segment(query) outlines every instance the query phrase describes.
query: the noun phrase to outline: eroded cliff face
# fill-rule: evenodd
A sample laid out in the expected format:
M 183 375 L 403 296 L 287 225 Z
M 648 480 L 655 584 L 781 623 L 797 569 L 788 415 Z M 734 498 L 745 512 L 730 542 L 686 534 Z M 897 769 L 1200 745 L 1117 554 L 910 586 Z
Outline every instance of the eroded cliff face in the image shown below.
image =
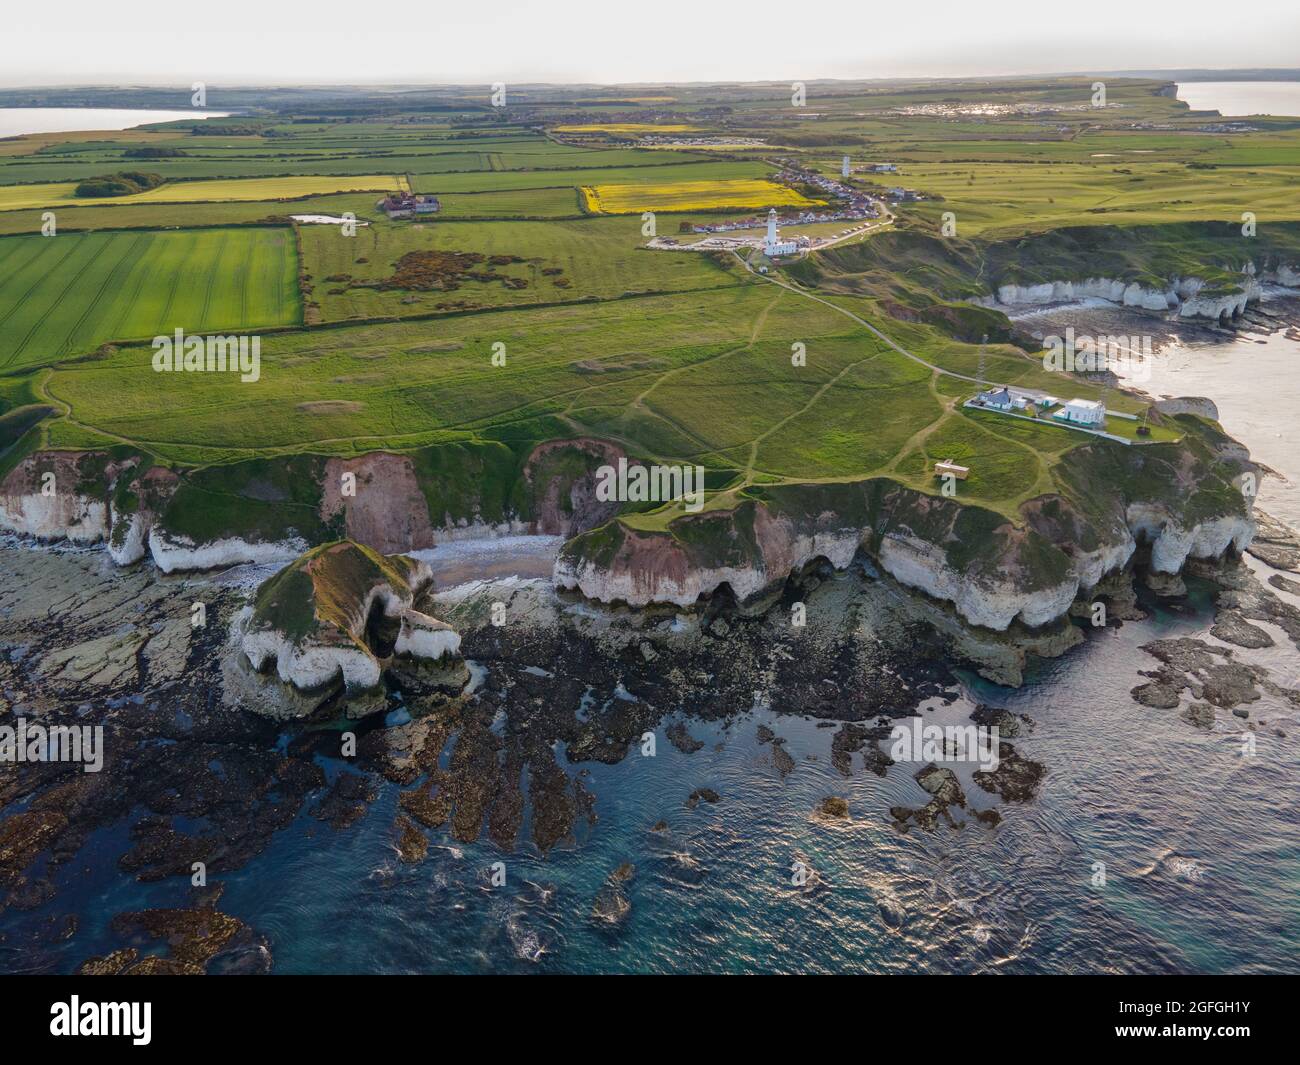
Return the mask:
M 987 306 L 1013 309 L 1096 297 L 1124 306 L 1164 313 L 1175 312 L 1179 318 L 1226 320 L 1240 317 L 1250 303 L 1261 299 L 1261 282 L 1300 288 L 1300 268 L 1283 263 L 1261 272 L 1249 262 L 1233 285 L 1211 284 L 1205 279 L 1193 276 L 1172 276 L 1163 286 L 1158 287 L 1102 276 L 1091 277 L 1080 280 L 1062 279 L 1032 284 L 1007 283 L 996 287 L 996 297 L 979 301 Z
M 524 467 L 524 477 L 533 500 L 533 531 L 545 535 L 572 536 L 609 521 L 618 510 L 617 502 L 602 502 L 597 499 L 595 470 L 604 465 L 615 466 L 625 455 L 623 449 L 609 442 L 590 438 L 549 441 L 533 449 Z
M 1066 615 L 1075 599 L 1130 563 L 1141 544 L 1149 545 L 1153 570 L 1176 574 L 1189 558 L 1212 558 L 1244 549 L 1253 535 L 1250 493 L 1242 491 L 1242 476 L 1254 472 L 1239 446 L 1196 415 L 1186 414 L 1186 443 L 1117 449 L 1100 441 L 1068 452 L 1058 473 L 1063 492 L 1028 501 L 1016 523 L 981 507 L 922 493 L 882 478 L 845 485 L 783 486 L 756 491 L 734 509 L 680 517 L 661 530 L 639 529 L 618 521 L 568 541 L 556 561 L 555 584 L 598 600 L 640 606 L 658 602 L 687 606 L 727 588 L 744 605 L 774 594 L 789 575 L 820 558 L 842 569 L 860 552 L 901 583 L 951 604 L 967 623 L 1003 632 L 1015 621 L 1034 629 Z
M 342 513 L 345 534 L 348 538 L 368 545 L 384 554 L 432 547 L 436 540 L 427 502 L 416 477 L 410 457 L 378 452 L 350 459 L 331 458 L 325 465 L 320 513 L 322 520 L 329 522 Z
M 429 522 L 428 492 L 411 457 L 377 453 L 350 460 L 315 460 L 290 474 L 265 468 L 242 484 L 248 503 L 187 527 L 215 530 L 204 535 L 188 534 L 171 513 L 207 498 L 231 498 L 187 483 L 184 475 L 96 454 L 53 453 L 29 457 L 0 485 L 0 522 L 15 531 L 50 539 L 105 540 L 116 562 L 129 563 L 149 555 L 164 572 L 291 560 L 336 529 L 385 550 L 427 547 L 442 540 L 498 532 L 540 532 L 572 536 L 555 565 L 555 583 L 605 602 L 690 604 L 724 590 L 755 609 L 793 573 L 821 558 L 843 569 L 861 552 L 902 583 L 949 603 L 969 623 L 1001 631 L 1016 621 L 1035 628 L 1063 615 L 1076 597 L 1131 562 L 1140 544 L 1150 545 L 1150 565 L 1157 573 L 1176 574 L 1188 558 L 1208 558 L 1245 548 L 1254 532 L 1242 477 L 1253 470 L 1245 450 L 1209 420 L 1216 411 L 1206 400 L 1166 401 L 1160 413 L 1187 429 L 1183 444 L 1117 448 L 1100 441 L 1072 449 L 1054 471 L 1062 491 L 1026 503 L 1017 521 L 961 500 L 931 496 L 887 480 L 753 488 L 735 509 L 683 515 L 661 530 L 609 518 L 617 506 L 595 500 L 595 470 L 623 455 L 614 444 L 585 439 L 548 442 L 528 455 L 516 496 L 522 516 L 488 528 L 466 520 L 440 528 Z M 285 657 L 288 674 L 308 683 L 320 666 L 318 647 Z M 349 683 L 365 683 L 375 668 L 362 657 L 336 666 Z M 431 630 L 412 615 L 402 638 L 407 648 L 429 646 Z M 294 493 L 310 502 L 311 532 L 299 536 L 293 523 L 304 510 Z M 272 514 L 251 522 L 243 512 L 256 506 Z M 232 520 L 254 530 L 251 534 L 226 530 Z M 344 492 L 345 473 L 355 478 L 356 493 Z
M 164 572 L 210 569 L 248 563 L 288 562 L 316 543 L 343 536 L 385 553 L 427 549 L 441 542 L 527 534 L 571 535 L 607 521 L 618 507 L 595 499 L 596 469 L 623 456 L 622 450 L 609 442 L 582 438 L 543 442 L 523 460 L 511 508 L 485 518 L 482 494 L 472 486 L 464 493 L 466 513 L 447 511 L 440 470 L 421 466 L 417 456 L 376 452 L 349 459 L 300 457 L 281 462 L 250 463 L 248 471 L 214 487 L 202 482 L 204 471 L 180 473 L 161 467 L 147 467 L 138 455 L 117 462 L 102 453 L 44 452 L 27 457 L 0 484 L 0 529 L 45 540 L 105 543 L 115 563 L 126 566 L 148 557 Z M 197 521 L 194 513 L 207 510 L 216 499 L 228 510 Z M 442 500 L 439 523 L 430 519 L 430 496 Z
M 106 540 L 110 529 L 109 503 L 104 492 L 95 490 L 103 483 L 110 465 L 107 456 L 100 452 L 44 452 L 28 456 L 11 471 L 0 485 L 0 526 L 9 531 L 43 540 L 66 540 L 87 544 Z

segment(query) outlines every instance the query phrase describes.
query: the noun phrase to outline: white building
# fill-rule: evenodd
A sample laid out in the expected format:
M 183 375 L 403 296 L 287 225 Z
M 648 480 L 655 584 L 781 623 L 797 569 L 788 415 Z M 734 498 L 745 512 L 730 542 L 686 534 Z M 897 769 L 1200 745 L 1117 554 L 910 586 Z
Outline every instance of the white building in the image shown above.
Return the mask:
M 1059 410 L 1051 416 L 1061 420 L 1088 426 L 1100 426 L 1105 424 L 1105 406 L 1100 402 L 1075 398 L 1070 400 Z
M 766 236 L 763 245 L 763 252 L 770 257 L 795 254 L 799 248 L 796 241 L 782 241 L 779 237 L 777 223 L 777 214 L 774 207 L 769 212 Z
M 989 390 L 979 394 L 977 398 L 981 405 L 1000 410 L 1010 410 L 1013 406 L 1015 398 L 1009 390 L 1004 388 Z
M 841 175 L 845 178 L 849 177 L 851 172 L 850 167 L 850 159 L 848 155 L 844 155 L 842 159 Z

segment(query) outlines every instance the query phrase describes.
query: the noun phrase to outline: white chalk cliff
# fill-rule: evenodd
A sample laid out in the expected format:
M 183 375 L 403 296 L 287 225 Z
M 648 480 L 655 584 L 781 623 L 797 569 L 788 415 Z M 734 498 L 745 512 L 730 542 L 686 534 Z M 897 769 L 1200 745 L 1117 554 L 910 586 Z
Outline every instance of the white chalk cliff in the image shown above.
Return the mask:
M 1079 280 L 1063 279 L 1031 284 L 1008 283 L 997 286 L 995 297 L 979 300 L 983 305 L 999 308 L 1023 308 L 1091 298 L 1101 299 L 1124 306 L 1159 312 L 1176 311 L 1179 318 L 1232 319 L 1244 313 L 1248 304 L 1261 297 L 1261 283 L 1270 283 L 1288 287 L 1300 287 L 1300 269 L 1285 264 L 1259 274 L 1253 263 L 1247 263 L 1233 291 L 1207 293 L 1208 281 L 1195 276 L 1170 278 L 1164 287 L 1156 288 L 1105 276 L 1097 276 Z

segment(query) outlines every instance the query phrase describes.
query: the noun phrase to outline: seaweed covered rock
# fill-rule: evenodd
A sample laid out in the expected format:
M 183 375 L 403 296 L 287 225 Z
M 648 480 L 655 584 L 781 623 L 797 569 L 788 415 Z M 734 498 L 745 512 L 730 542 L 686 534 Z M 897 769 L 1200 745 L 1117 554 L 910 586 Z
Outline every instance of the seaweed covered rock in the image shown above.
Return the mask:
M 260 673 L 273 672 L 290 689 L 275 716 L 304 716 L 341 692 L 350 716 L 361 716 L 382 706 L 382 676 L 391 667 L 407 682 L 425 679 L 435 687 L 460 689 L 466 673 L 459 659 L 460 637 L 452 628 L 418 608 L 433 581 L 427 564 L 403 555 L 386 556 L 348 539 L 315 547 L 262 583 L 251 606 L 240 618 L 239 644 L 250 665 Z

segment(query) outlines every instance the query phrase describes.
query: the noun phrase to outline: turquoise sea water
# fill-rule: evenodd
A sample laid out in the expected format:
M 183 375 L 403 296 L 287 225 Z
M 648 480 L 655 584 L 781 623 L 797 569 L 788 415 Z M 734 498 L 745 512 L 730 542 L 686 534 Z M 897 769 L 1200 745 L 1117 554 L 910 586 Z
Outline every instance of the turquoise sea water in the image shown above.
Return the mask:
M 764 710 L 723 725 L 691 724 L 706 747 L 687 756 L 663 742 L 652 759 L 633 754 L 616 766 L 589 764 L 599 823 L 572 848 L 505 854 L 489 843 L 456 844 L 440 832 L 422 865 L 400 864 L 392 845 L 397 790 L 389 785 L 359 824 L 338 832 L 304 814 L 249 866 L 226 877 L 221 909 L 243 918 L 269 939 L 277 972 L 482 972 L 865 971 L 869 972 L 1288 971 L 1300 962 L 1300 836 L 1295 820 L 1300 720 L 1267 697 L 1250 708 L 1259 728 L 1255 757 L 1242 757 L 1240 721 L 1221 711 L 1216 731 L 1198 731 L 1170 712 L 1143 708 L 1127 692 L 1154 663 L 1138 646 L 1161 635 L 1205 635 L 1209 589 L 1194 586 L 1189 616 L 1157 611 L 1150 620 L 1097 634 L 1067 658 L 1043 664 L 1019 692 L 967 678 L 969 696 L 1031 715 L 1037 727 L 1014 742 L 1023 755 L 1045 763 L 1049 773 L 1035 802 L 999 806 L 1006 820 L 992 831 L 978 824 L 899 834 L 886 814 L 891 804 L 919 805 L 927 798 L 902 764 L 882 779 L 857 769 L 847 780 L 829 765 L 830 730 Z M 59 911 L 83 914 L 77 941 L 24 961 L 31 967 L 64 970 L 117 944 L 106 923 L 121 910 L 182 904 L 177 881 L 143 886 L 114 870 L 126 836 L 117 829 L 101 834 L 60 877 Z M 637 865 L 627 923 L 614 931 L 592 921 L 591 902 L 608 873 L 627 860 Z M 754 734 L 760 722 L 784 736 L 797 765 L 783 783 Z M 810 814 L 831 793 L 849 799 L 850 820 L 826 825 Z M 1293 651 L 1238 652 L 1276 670 L 1294 669 Z M 700 785 L 715 788 L 723 799 L 688 811 L 684 798 Z M 933 711 L 938 722 L 964 719 L 971 701 Z M 803 888 L 790 883 L 796 859 L 819 874 Z M 959 770 L 971 805 L 992 804 Z M 490 866 L 505 862 L 505 886 L 490 886 Z M 1094 887 L 1095 862 L 1105 862 L 1106 885 Z M 648 831 L 662 817 L 669 832 Z M 326 759 L 331 777 L 344 767 Z

